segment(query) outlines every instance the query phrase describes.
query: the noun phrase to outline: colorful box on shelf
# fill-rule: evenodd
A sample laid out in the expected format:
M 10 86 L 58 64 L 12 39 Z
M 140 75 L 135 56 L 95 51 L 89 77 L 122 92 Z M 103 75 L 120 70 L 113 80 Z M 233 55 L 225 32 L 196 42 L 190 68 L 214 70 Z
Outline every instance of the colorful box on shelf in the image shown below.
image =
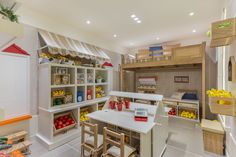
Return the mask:
M 74 116 L 72 112 L 64 112 L 66 113 L 62 113 L 54 116 L 54 128 L 53 126 L 54 135 L 64 132 L 68 131 L 70 129 L 74 128 L 77 124 L 77 123 Z

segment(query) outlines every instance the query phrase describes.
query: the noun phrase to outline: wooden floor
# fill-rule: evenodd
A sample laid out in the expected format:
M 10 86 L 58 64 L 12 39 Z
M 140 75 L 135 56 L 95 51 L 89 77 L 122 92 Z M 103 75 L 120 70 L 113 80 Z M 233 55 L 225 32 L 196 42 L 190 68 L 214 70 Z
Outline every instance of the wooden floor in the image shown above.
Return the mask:
M 204 152 L 203 147 L 202 131 L 198 125 L 197 126 L 192 122 L 187 122 L 183 120 L 170 119 L 170 125 L 169 129 L 171 133 L 170 136 L 168 143 L 167 149 L 163 157 L 221 157 L 223 156 L 218 156 L 213 154 Z M 51 151 L 47 151 L 43 146 L 34 139 L 33 140 L 33 145 L 31 146 L 32 154 L 28 157 L 80 157 L 80 138 L 78 138 L 56 149 Z

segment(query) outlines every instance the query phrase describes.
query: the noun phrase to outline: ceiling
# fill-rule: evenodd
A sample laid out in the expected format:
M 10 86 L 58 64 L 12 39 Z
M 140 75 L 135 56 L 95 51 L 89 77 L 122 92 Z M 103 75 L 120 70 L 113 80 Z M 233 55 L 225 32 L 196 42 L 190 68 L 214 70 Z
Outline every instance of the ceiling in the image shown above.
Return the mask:
M 219 19 L 221 14 L 224 1 L 222 0 L 20 0 L 22 3 L 33 10 L 48 16 L 52 19 L 59 19 L 63 22 L 63 21 L 81 30 L 88 31 L 101 38 L 112 41 L 119 46 L 128 48 L 137 47 L 164 42 L 196 37 L 196 36 L 203 35 L 210 27 L 211 22 Z M 130 17 L 133 13 L 141 19 L 142 23 L 138 24 Z M 195 16 L 189 16 L 189 12 L 194 12 Z M 87 19 L 91 21 L 91 24 L 86 24 Z M 113 37 L 114 34 L 118 34 L 116 38 Z M 191 32 L 195 29 L 196 33 Z M 157 36 L 160 40 L 156 40 Z

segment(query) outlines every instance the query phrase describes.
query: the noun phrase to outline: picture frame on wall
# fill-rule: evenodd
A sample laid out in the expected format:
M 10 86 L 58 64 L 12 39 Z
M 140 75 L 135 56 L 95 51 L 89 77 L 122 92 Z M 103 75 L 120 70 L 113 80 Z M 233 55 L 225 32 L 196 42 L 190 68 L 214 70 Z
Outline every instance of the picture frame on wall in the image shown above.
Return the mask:
M 189 76 L 174 76 L 174 83 L 189 83 Z

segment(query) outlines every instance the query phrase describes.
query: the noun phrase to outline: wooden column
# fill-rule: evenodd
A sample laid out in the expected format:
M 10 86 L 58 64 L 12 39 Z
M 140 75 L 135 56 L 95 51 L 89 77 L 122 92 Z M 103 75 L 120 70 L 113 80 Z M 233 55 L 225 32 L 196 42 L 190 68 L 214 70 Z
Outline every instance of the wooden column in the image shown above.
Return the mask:
M 202 45 L 202 56 L 203 54 L 202 59 L 202 118 L 205 119 L 206 115 L 206 58 L 205 60 L 206 56 L 205 58 L 206 54 L 206 42 L 203 42 Z

